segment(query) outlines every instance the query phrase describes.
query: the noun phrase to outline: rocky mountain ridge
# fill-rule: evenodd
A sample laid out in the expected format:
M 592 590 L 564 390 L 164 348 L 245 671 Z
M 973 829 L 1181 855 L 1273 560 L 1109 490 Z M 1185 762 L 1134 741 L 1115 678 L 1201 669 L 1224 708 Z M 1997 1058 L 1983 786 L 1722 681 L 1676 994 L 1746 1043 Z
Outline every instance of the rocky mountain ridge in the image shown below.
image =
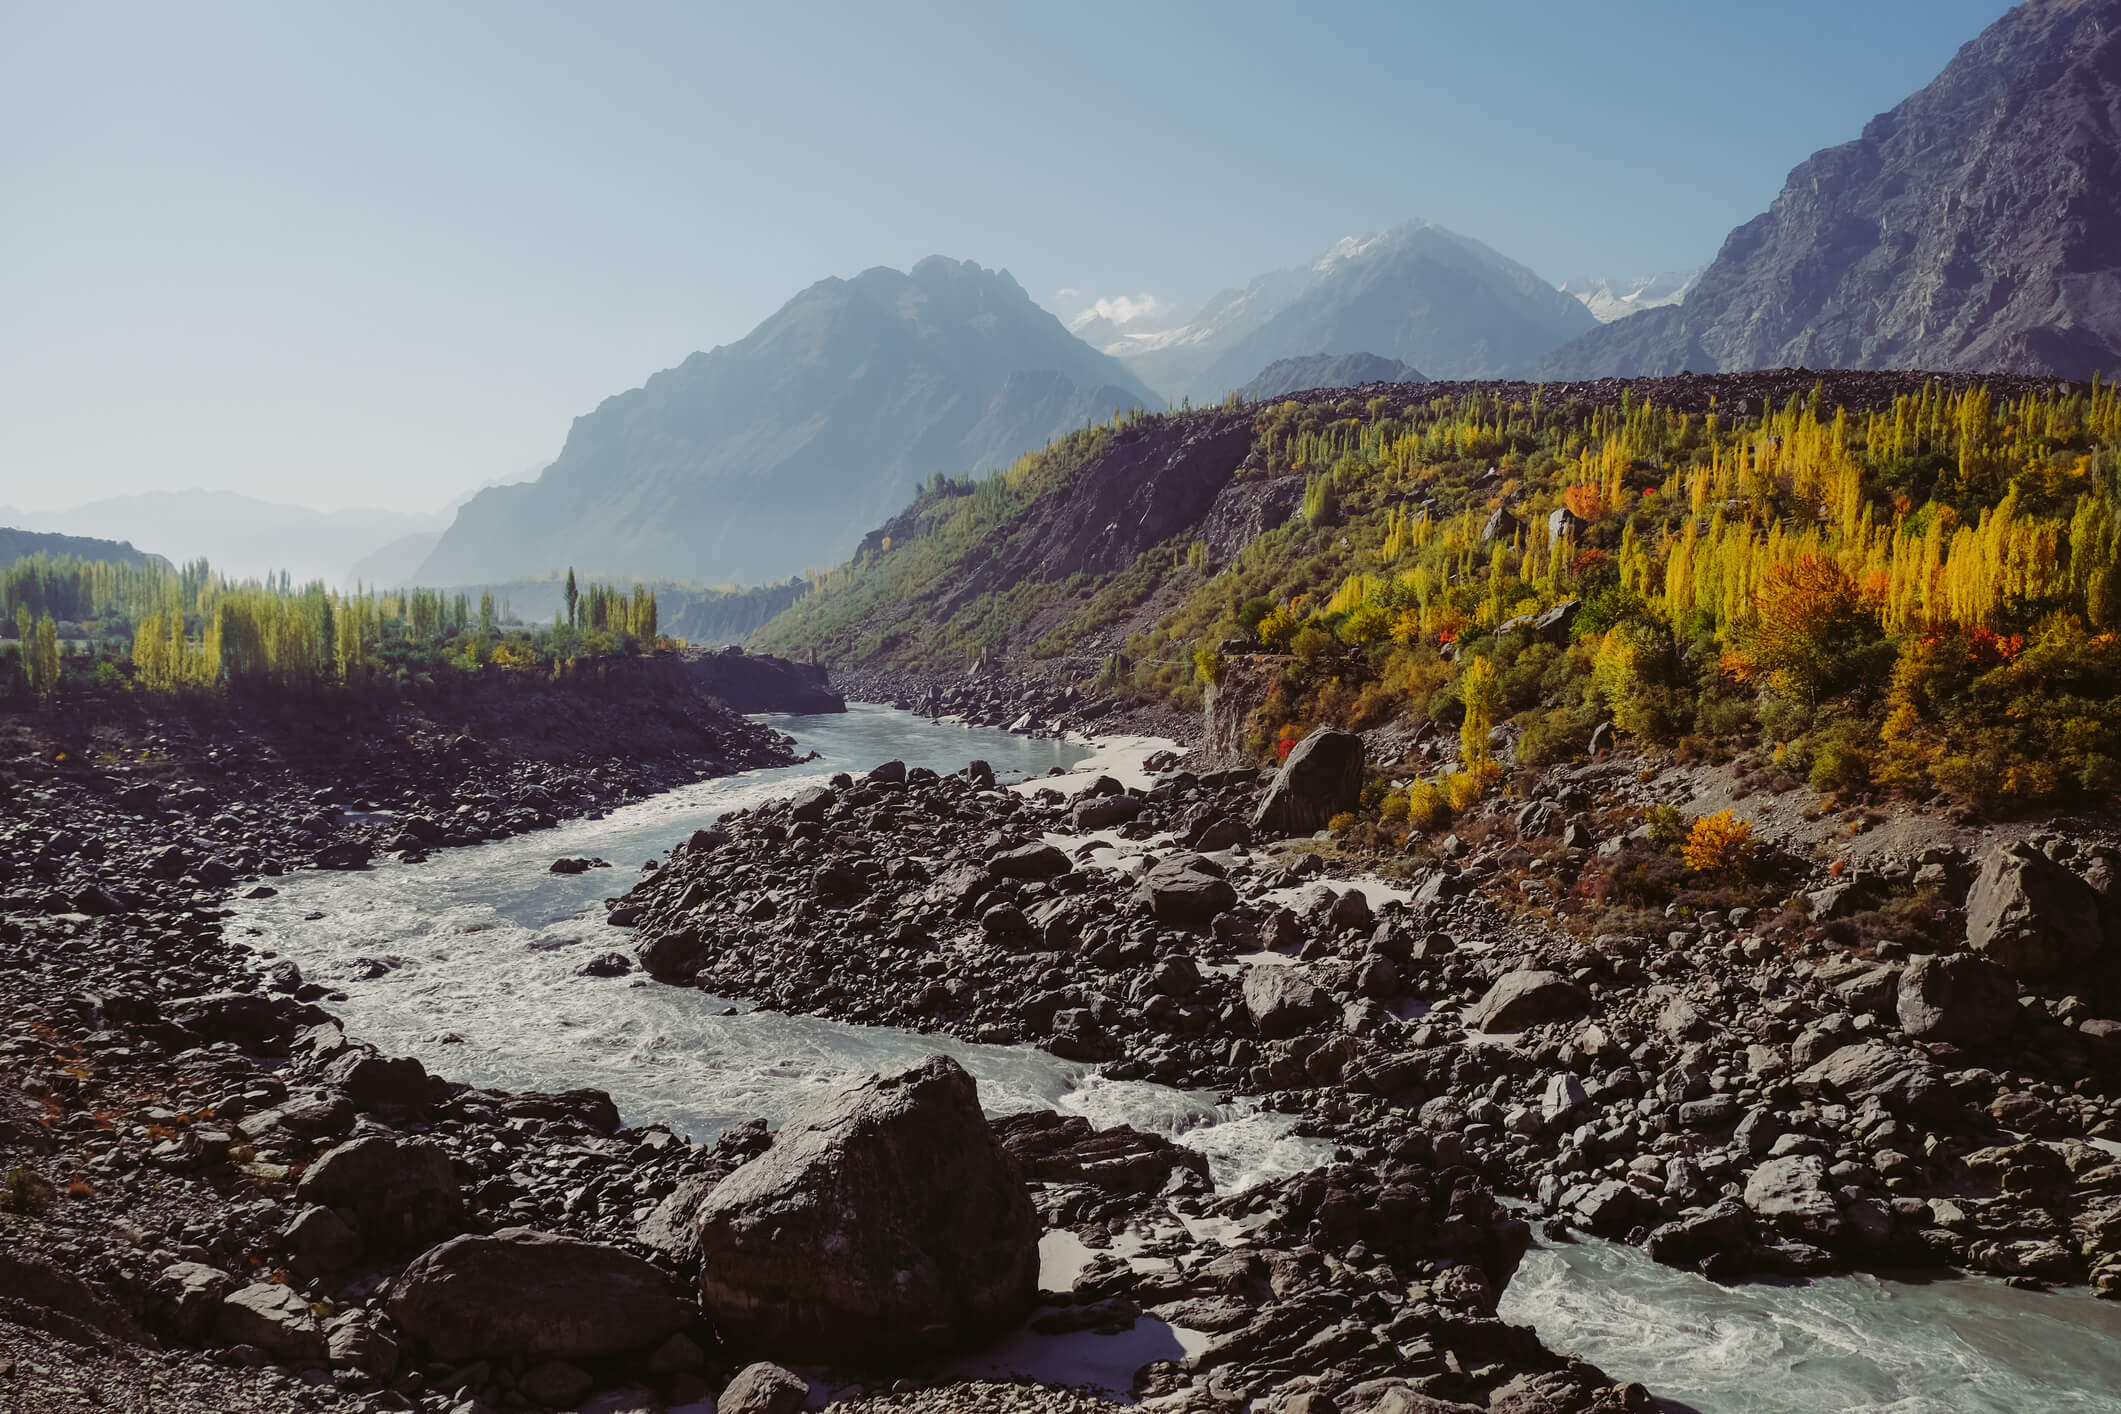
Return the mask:
M 1529 365 L 1535 377 L 1556 379 L 1794 366 L 2046 373 L 2079 380 L 2121 368 L 2121 0 L 2029 0 L 1966 45 L 1932 83 L 1868 125 L 1857 140 L 1817 153 L 1792 171 L 1769 211 L 1735 230 L 1682 304 L 1621 318 Z
M 1034 303 L 1007 273 L 937 256 L 903 272 L 881 268 L 812 285 L 742 340 L 701 353 L 577 419 L 559 456 L 536 481 L 484 490 L 466 505 L 417 573 L 420 583 L 451 585 L 532 577 L 571 565 L 590 571 L 708 583 L 764 583 L 837 561 L 930 476 L 987 472 L 1075 427 L 1157 400 L 1125 367 L 1086 346 Z
M 1325 353 L 1365 352 L 1406 362 L 1440 379 L 1500 376 L 1596 326 L 1585 308 L 1528 269 L 1481 243 L 1428 221 L 1412 221 L 1380 233 L 1344 238 L 1307 266 L 1264 274 L 1241 289 L 1220 292 L 1182 327 L 1110 345 L 1145 381 L 1173 400 L 1213 401 L 1244 385 L 1277 360 Z

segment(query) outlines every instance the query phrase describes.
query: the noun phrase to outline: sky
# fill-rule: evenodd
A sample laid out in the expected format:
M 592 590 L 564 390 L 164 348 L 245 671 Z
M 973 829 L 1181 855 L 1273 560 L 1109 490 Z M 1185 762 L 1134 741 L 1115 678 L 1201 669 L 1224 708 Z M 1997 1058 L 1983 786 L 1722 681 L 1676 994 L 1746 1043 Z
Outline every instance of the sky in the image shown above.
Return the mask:
M 121 493 L 204 487 L 314 505 L 434 510 L 482 483 L 525 476 L 557 455 L 571 419 L 694 351 L 737 339 L 807 284 L 941 253 L 1004 269 L 1063 317 L 1102 299 L 1121 309 L 1187 307 L 1269 270 L 1304 263 L 1339 238 L 1425 217 L 1484 241 L 1554 281 L 1703 265 L 1732 227 L 1766 208 L 1790 168 L 1919 88 L 2007 6 L 2000 0 L 1778 0 L 1745 7 L 1680 0 L 1416 0 L 1363 4 L 787 4 L 267 3 L 0 3 L 0 506 L 50 511 Z

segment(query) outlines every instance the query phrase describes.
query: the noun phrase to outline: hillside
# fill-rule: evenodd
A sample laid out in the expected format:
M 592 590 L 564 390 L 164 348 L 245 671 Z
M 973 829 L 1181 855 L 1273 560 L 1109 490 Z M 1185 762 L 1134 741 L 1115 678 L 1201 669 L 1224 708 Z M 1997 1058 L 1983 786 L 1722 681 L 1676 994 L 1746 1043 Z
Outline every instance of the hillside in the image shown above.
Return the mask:
M 1278 360 L 1237 391 L 1244 401 L 1255 402 L 1280 398 L 1292 393 L 1321 388 L 1348 388 L 1374 383 L 1418 383 L 1428 381 L 1421 371 L 1399 361 L 1364 353 L 1337 355 L 1323 354 Z
M 1537 377 L 1574 378 L 1788 366 L 2022 371 L 2080 378 L 2121 369 L 2121 0 L 2033 0 L 2012 10 L 1964 48 L 1932 83 L 1868 125 L 1857 140 L 1816 154 L 1793 170 L 1769 210 L 1733 232 L 1682 304 L 1621 319 L 1532 364 Z
M 1307 267 L 1264 274 L 1242 289 L 1221 292 L 1183 327 L 1111 346 L 1143 380 L 1173 400 L 1216 401 L 1278 360 L 1320 353 L 1365 352 L 1402 361 L 1443 379 L 1498 376 L 1538 358 L 1597 325 L 1587 309 L 1525 267 L 1474 240 L 1427 221 L 1414 221 L 1385 232 L 1341 240 Z
M 1122 366 L 1077 340 L 1005 273 L 937 256 L 904 273 L 884 268 L 812 285 L 742 340 L 694 356 L 577 419 L 558 458 L 534 482 L 488 489 L 466 504 L 416 575 L 421 583 L 456 585 L 534 577 L 569 566 L 646 578 L 761 584 L 837 561 L 930 476 L 985 471 L 1113 411 L 1158 400 Z
M 1134 417 L 1074 434 L 998 478 L 925 495 L 753 640 L 762 649 L 833 666 L 943 680 L 970 666 L 1140 691 L 1195 705 L 1210 682 L 1251 682 L 1226 742 L 1255 757 L 1313 725 L 1458 724 L 1475 689 L 1497 723 L 1514 719 L 1531 755 L 1580 749 L 1601 721 L 1651 743 L 1696 739 L 1732 753 L 1770 734 L 1781 766 L 1853 785 L 1890 781 L 1986 801 L 2047 798 L 2121 783 L 2121 653 L 2107 629 L 2121 614 L 2121 397 L 2023 379 L 1786 372 L 1541 387 L 1525 384 L 1433 384 L 1318 391 L 1258 407 Z
M 0 527 L 0 570 L 28 557 L 36 555 L 85 561 L 142 566 L 154 565 L 169 568 L 167 561 L 139 550 L 129 543 L 85 537 Z

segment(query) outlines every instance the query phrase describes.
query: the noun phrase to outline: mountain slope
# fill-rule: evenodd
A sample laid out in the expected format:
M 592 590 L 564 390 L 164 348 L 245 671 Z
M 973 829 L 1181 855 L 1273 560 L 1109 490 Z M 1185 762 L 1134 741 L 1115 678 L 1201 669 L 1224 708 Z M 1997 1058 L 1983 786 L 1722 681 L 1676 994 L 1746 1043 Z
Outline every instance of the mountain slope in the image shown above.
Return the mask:
M 1441 379 L 1492 376 L 1533 360 L 1597 325 L 1587 309 L 1528 269 L 1480 243 L 1430 222 L 1417 220 L 1381 234 L 1344 239 L 1308 267 L 1264 275 L 1242 290 L 1221 293 L 1183 328 L 1126 346 L 1127 362 L 1144 380 L 1173 398 L 1216 399 L 1279 359 L 1325 353 L 1367 352 L 1412 364 Z
M 466 505 L 419 572 L 420 582 L 448 585 L 523 577 L 570 565 L 607 574 L 759 583 L 839 560 L 933 473 L 955 475 L 1003 465 L 1074 427 L 1156 399 L 1123 366 L 1073 337 L 1006 274 L 932 256 L 906 273 L 878 267 L 849 280 L 827 279 L 802 292 L 744 339 L 689 358 L 576 420 L 560 455 L 536 482 L 485 490 Z
M 1365 353 L 1337 355 L 1322 354 L 1278 360 L 1267 367 L 1238 391 L 1245 401 L 1263 401 L 1318 388 L 1348 388 L 1377 383 L 1417 383 L 1427 381 L 1421 371 L 1399 361 Z
M 2121 0 L 2029 0 L 1966 45 L 1931 84 L 1867 126 L 1858 140 L 1816 154 L 1793 170 L 1770 210 L 1734 231 L 1681 306 L 1652 310 L 1610 324 L 1533 365 L 1540 377 L 1573 378 L 1787 366 L 2015 371 L 2080 378 L 2121 368 Z

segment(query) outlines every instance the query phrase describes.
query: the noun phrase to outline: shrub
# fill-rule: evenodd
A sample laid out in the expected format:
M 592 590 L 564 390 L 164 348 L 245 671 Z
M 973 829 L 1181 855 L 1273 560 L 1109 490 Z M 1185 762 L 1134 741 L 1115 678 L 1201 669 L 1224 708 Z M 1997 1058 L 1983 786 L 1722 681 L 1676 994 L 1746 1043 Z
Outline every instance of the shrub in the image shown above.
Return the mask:
M 1687 836 L 1688 820 L 1678 808 L 1667 804 L 1649 806 L 1645 811 L 1645 822 L 1648 827 L 1649 841 L 1655 849 L 1669 851 L 1679 847 Z
M 26 1215 L 41 1213 L 49 1206 L 53 1196 L 53 1188 L 25 1164 L 9 1169 L 5 1178 L 4 1188 L 0 1188 L 0 1208 L 12 1213 Z
M 1746 861 L 1751 851 L 1751 825 L 1727 809 L 1697 819 L 1688 833 L 1683 853 L 1686 866 L 1698 872 L 1718 872 L 1738 867 Z
M 1347 833 L 1357 822 L 1357 816 L 1351 812 L 1340 812 L 1329 819 L 1327 828 L 1333 833 L 1339 835 Z
M 1453 814 L 1462 812 L 1471 806 L 1479 797 L 1485 784 L 1484 772 L 1472 770 L 1449 773 L 1443 780 L 1443 796 Z
M 1432 828 L 1448 818 L 1449 808 L 1444 792 L 1435 781 L 1422 780 L 1414 783 L 1406 794 L 1406 817 L 1413 827 L 1425 829 Z

